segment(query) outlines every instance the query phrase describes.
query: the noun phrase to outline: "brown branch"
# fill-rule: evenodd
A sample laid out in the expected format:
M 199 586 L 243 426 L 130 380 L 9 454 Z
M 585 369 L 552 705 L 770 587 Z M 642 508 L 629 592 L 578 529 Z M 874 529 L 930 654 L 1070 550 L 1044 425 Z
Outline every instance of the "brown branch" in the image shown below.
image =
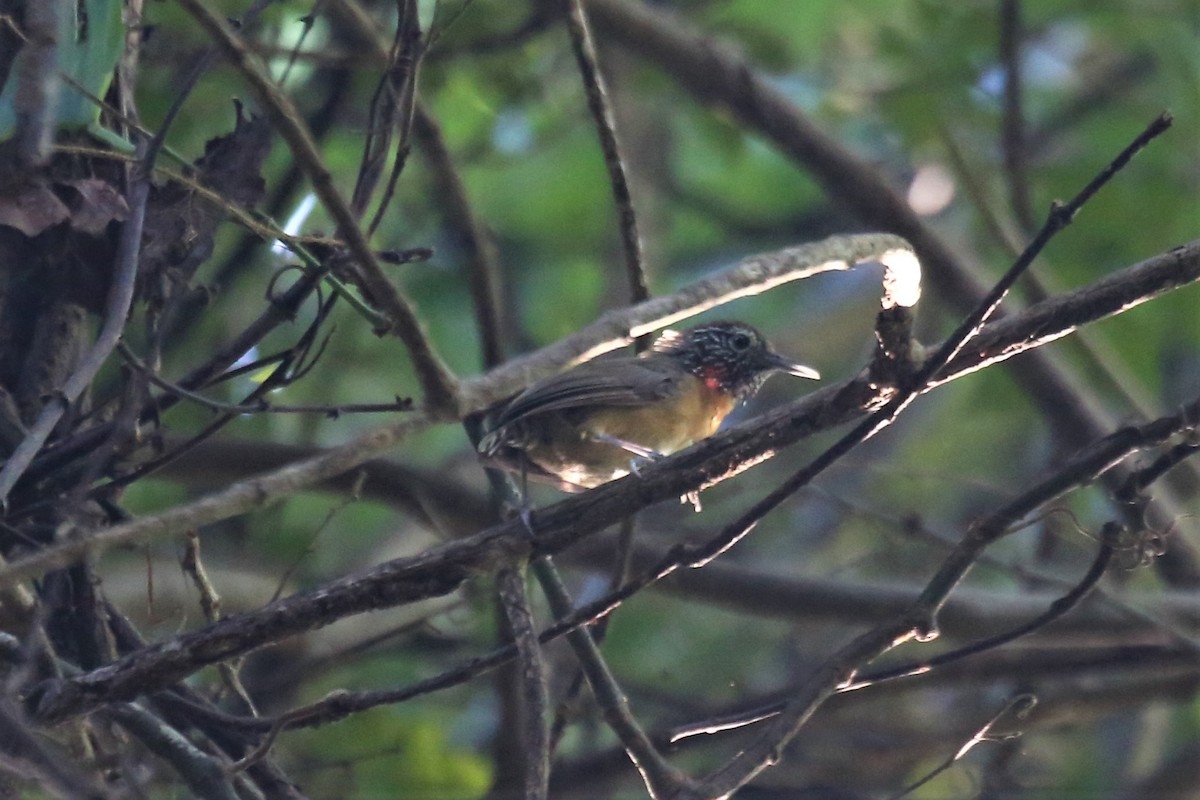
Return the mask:
M 423 104 L 417 102 L 413 120 L 413 133 L 434 175 L 434 190 L 446 217 L 446 224 L 458 237 L 465 251 L 471 291 L 484 368 L 490 370 L 504 361 L 500 337 L 502 326 L 502 310 L 499 303 L 499 254 L 491 237 L 471 206 L 463 181 L 455 167 L 437 121 Z
M 292 493 L 347 472 L 365 461 L 393 447 L 413 432 L 427 427 L 432 421 L 425 412 L 417 412 L 402 420 L 367 432 L 348 443 L 322 452 L 308 459 L 240 483 L 197 501 L 161 513 L 97 532 L 61 547 L 46 551 L 10 566 L 11 573 L 0 571 L 0 585 L 11 585 L 11 581 L 73 563 L 86 554 L 102 552 L 112 546 L 135 541 L 146 541 L 206 525 L 256 510 L 283 499 Z
M 685 782 L 687 777 L 660 757 L 658 750 L 633 716 L 626 697 L 616 682 L 601 654 L 590 630 L 586 627 L 576 627 L 565 634 L 569 641 L 608 725 L 619 738 L 654 798 L 665 797 L 663 793 Z M 534 568 L 554 614 L 560 622 L 569 617 L 575 611 L 573 601 L 547 556 L 534 561 Z
M 1011 208 L 1022 230 L 1031 231 L 1034 227 L 1034 216 L 1031 204 L 1026 152 L 1021 53 L 1024 31 L 1021 18 L 1021 0 L 1003 0 L 1000 4 L 1000 60 L 1004 67 L 1004 86 L 1001 143 L 1004 165 L 1004 175 L 1008 188 Z
M 540 646 L 526 587 L 525 565 L 510 565 L 500 569 L 497 575 L 497 592 L 510 627 L 521 668 L 517 681 L 520 687 L 522 752 L 525 762 L 523 796 L 529 800 L 546 800 L 550 770 L 549 730 L 547 717 L 549 702 L 545 660 Z
M 1163 293 L 1197 282 L 1200 278 L 1200 239 L 1107 276 L 1086 288 L 1054 297 L 1018 313 L 989 324 L 972 339 L 970 353 L 961 353 L 933 378 L 932 386 L 959 377 L 966 371 L 973 371 L 1012 357 L 1070 334 L 1083 325 L 1126 311 Z
M 930 641 L 938 635 L 936 616 L 950 594 L 986 548 L 1010 532 L 1022 517 L 1073 488 L 1089 483 L 1134 451 L 1159 444 L 1182 430 L 1192 427 L 1200 411 L 1200 398 L 1179 412 L 1143 426 L 1124 428 L 1088 447 L 1057 473 L 1006 504 L 967 531 L 957 549 L 946 558 L 916 603 L 895 619 L 853 639 L 819 667 L 754 742 L 706 778 L 699 792 L 678 794 L 679 800 L 724 797 L 753 778 L 771 763 L 774 755 L 792 739 L 817 708 L 841 687 L 850 684 L 860 667 L 895 647 L 909 641 Z
M 603 77 L 600 72 L 595 44 L 581 0 L 563 0 L 567 27 L 578 67 L 583 80 L 589 108 L 599 139 L 617 210 L 631 303 L 639 303 L 649 298 L 650 294 L 646 279 L 642 244 L 631 195 L 627 173 L 616 130 L 616 122 L 609 102 Z
M 866 379 L 860 377 L 816 392 L 750 423 L 734 427 L 644 470 L 643 478 L 626 478 L 539 512 L 541 532 L 580 522 L 569 515 L 604 507 L 603 526 L 622 518 L 625 512 L 693 491 L 754 462 L 763 453 L 856 418 L 878 397 Z M 399 442 L 409 433 L 431 424 L 429 416 L 419 413 L 407 419 L 367 433 L 353 441 L 181 507 L 124 524 L 15 562 L 0 572 L 0 587 L 73 562 L 85 554 L 97 554 L 114 545 L 145 541 L 229 518 L 280 501 L 291 493 L 348 471 Z M 1200 244 L 1198 240 L 1124 270 L 1090 286 L 983 327 L 969 350 L 961 353 L 934 377 L 932 387 L 1055 340 L 1082 324 L 1120 313 L 1160 294 L 1200 280 Z M 694 301 L 709 286 L 704 281 L 681 293 Z M 551 525 L 544 515 L 565 506 L 572 510 Z M 720 289 L 731 288 L 718 280 Z
M 468 538 L 436 547 L 414 557 L 398 559 L 348 576 L 311 592 L 303 593 L 136 653 L 117 663 L 69 682 L 43 701 L 43 713 L 50 717 L 82 713 L 102 701 L 122 699 L 172 683 L 203 666 L 326 624 L 346 615 L 449 593 L 471 575 L 492 570 L 530 551 L 554 555 L 638 509 L 691 492 L 761 459 L 761 455 L 857 417 L 875 395 L 863 377 L 809 395 L 774 412 L 723 431 L 703 443 L 644 468 L 641 477 L 630 476 L 532 513 L 537 533 L 532 535 L 519 520 L 495 526 Z M 378 442 L 384 432 L 375 431 L 362 443 L 352 444 L 174 510 L 112 528 L 80 544 L 73 543 L 17 563 L 0 573 L 1 586 L 118 542 L 139 541 L 151 535 L 187 528 L 181 521 L 204 515 L 205 524 L 244 511 L 356 465 L 355 449 Z M 1088 307 L 1094 319 L 1107 316 L 1174 286 L 1200 280 L 1200 241 L 1130 268 L 1106 282 L 1098 298 L 1087 288 L 1074 293 L 1074 305 Z M 979 364 L 1007 357 L 1022 347 L 1033 347 L 1058 337 L 1058 332 L 1046 329 L 1035 307 L 1029 312 L 1041 327 L 1031 330 L 1020 326 L 1023 313 L 1002 321 L 1010 337 L 1001 341 L 989 336 L 990 326 L 939 375 L 940 382 L 975 370 Z M 654 568 L 656 581 L 694 559 L 696 550 L 679 550 Z M 386 429 L 388 446 L 419 422 L 411 420 Z M 627 597 L 649 582 L 634 581 L 614 596 Z M 225 503 L 238 503 L 232 513 L 223 513 Z M 857 664 L 873 651 L 869 648 L 848 652 L 864 654 Z
M 760 294 L 784 283 L 800 280 L 828 271 L 845 271 L 859 264 L 900 260 L 903 268 L 910 264 L 911 247 L 901 238 L 888 234 L 858 234 L 830 237 L 824 240 L 748 257 L 726 270 L 692 284 L 670 295 L 656 297 L 634 306 L 606 311 L 593 323 L 545 348 L 510 360 L 501 367 L 473 380 L 465 381 L 461 388 L 464 409 L 476 410 L 485 408 L 528 385 L 531 381 L 561 369 L 564 365 L 587 360 L 629 344 L 641 336 L 739 298 Z
M 311 490 L 347 494 L 353 492 L 362 476 L 361 498 L 393 507 L 416 523 L 455 539 L 475 532 L 492 523 L 492 510 L 486 497 L 467 483 L 453 480 L 445 475 L 412 467 L 391 459 L 370 459 L 348 472 L 312 486 Z M 159 473 L 164 478 L 184 483 L 193 489 L 207 491 L 239 482 L 254 474 L 276 470 L 293 463 L 320 455 L 323 451 L 316 447 L 228 437 L 208 441 L 193 449 L 189 456 L 163 468 Z M 186 440 L 182 437 L 168 434 L 164 439 L 165 448 L 170 452 Z
M 728 111 L 748 130 L 756 132 L 812 175 L 833 201 L 850 210 L 866 227 L 898 233 L 913 244 L 935 292 L 960 308 L 974 307 L 985 291 L 977 265 L 967 256 L 958 253 L 909 208 L 903 196 L 885 181 L 879 170 L 821 130 L 743 56 L 688 23 L 655 6 L 626 0 L 586 0 L 585 6 L 597 32 L 667 72 L 677 86 L 701 102 Z M 1089 391 L 1051 354 L 1039 354 L 1015 364 L 1012 372 L 1063 440 L 1077 446 L 1104 434 L 1114 422 L 1097 408 Z M 1155 564 L 1173 584 L 1200 585 L 1200 560 L 1178 539 L 1172 550 Z M 1176 505 L 1168 492 L 1160 499 L 1166 506 Z M 1122 474 L 1116 472 L 1105 480 L 1119 482 Z

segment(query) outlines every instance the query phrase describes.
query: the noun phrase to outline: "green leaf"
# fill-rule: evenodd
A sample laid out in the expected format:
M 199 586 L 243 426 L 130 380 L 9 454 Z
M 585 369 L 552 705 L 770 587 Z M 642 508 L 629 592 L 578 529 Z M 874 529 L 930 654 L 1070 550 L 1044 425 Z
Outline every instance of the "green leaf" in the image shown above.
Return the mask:
M 57 52 L 60 80 L 55 116 L 57 128 L 81 128 L 97 123 L 101 108 L 93 98 L 102 98 L 108 89 L 118 59 L 123 49 L 124 37 L 121 0 L 84 0 L 86 18 L 77 15 L 75 3 L 58 0 L 58 43 Z M 9 138 L 15 130 L 16 112 L 13 100 L 17 90 L 18 80 L 29 54 L 28 48 L 22 48 L 0 98 L 0 138 Z

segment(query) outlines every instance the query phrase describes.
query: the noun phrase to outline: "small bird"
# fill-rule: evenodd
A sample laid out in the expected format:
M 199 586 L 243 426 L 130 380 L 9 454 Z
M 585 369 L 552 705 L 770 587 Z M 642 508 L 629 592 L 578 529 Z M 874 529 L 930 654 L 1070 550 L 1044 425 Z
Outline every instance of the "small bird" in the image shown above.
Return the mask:
M 582 491 L 635 472 L 638 462 L 671 454 L 715 433 L 727 414 L 755 393 L 771 373 L 778 371 L 817 380 L 817 371 L 778 355 L 756 329 L 738 321 L 721 321 L 699 325 L 682 332 L 665 331 L 647 352 L 590 361 L 534 384 L 498 408 L 477 447 L 484 461 L 570 492 Z

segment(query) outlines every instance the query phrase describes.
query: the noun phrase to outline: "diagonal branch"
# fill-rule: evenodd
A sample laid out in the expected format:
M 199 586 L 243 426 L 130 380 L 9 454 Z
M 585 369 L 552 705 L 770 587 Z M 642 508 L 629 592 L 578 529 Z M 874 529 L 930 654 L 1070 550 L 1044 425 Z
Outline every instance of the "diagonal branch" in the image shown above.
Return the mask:
M 955 248 L 919 217 L 877 168 L 818 127 L 776 84 L 733 48 L 658 6 L 629 0 L 586 0 L 585 6 L 598 37 L 625 47 L 667 74 L 685 94 L 733 116 L 748 131 L 756 133 L 800 167 L 818 183 L 832 201 L 853 213 L 865 227 L 899 234 L 911 242 L 929 276 L 928 284 L 937 295 L 961 310 L 976 306 L 986 289 L 978 259 Z M 1046 352 L 1023 360 L 1013 366 L 1013 374 L 1064 441 L 1077 446 L 1101 436 L 1115 421 L 1095 404 L 1092 395 L 1054 353 Z M 1156 567 L 1172 584 L 1193 586 L 1200 583 L 1200 560 L 1181 539 L 1175 539 L 1165 557 L 1156 561 Z M 1183 504 L 1164 491 L 1158 502 L 1178 514 Z M 1111 487 L 1121 480 L 1121 473 L 1105 476 Z
M 626 309 L 609 311 L 593 324 L 551 346 L 514 361 L 463 387 L 464 410 L 476 411 L 517 390 L 540 372 L 549 372 L 574 356 L 591 357 L 626 344 L 639 336 L 712 307 L 825 271 L 849 269 L 856 264 L 877 259 L 893 263 L 884 280 L 884 305 L 915 301 L 919 288 L 919 271 L 904 240 L 888 235 L 870 234 L 840 237 L 748 258 L 727 270 L 676 292 Z M 0 573 L 0 585 L 21 573 L 30 576 L 39 570 L 70 563 L 87 553 L 98 553 L 114 545 L 166 535 L 235 516 L 280 501 L 294 491 L 349 470 L 399 442 L 410 432 L 441 420 L 428 412 L 371 432 L 316 457 L 239 484 L 191 504 L 81 538 L 25 559 Z
M 732 267 L 681 289 L 673 294 L 654 298 L 630 307 L 607 311 L 591 324 L 547 347 L 508 361 L 500 368 L 462 384 L 463 409 L 477 411 L 511 395 L 536 379 L 561 369 L 565 365 L 588 360 L 631 343 L 640 336 L 668 326 L 739 298 L 756 295 L 788 282 L 800 280 L 828 271 L 845 271 L 858 264 L 900 260 L 905 267 L 911 262 L 912 249 L 905 240 L 891 234 L 858 234 L 830 237 L 824 240 L 748 257 Z M 910 292 L 914 291 L 911 278 L 898 283 Z M 885 284 L 885 299 L 891 297 L 892 286 Z M 906 274 L 911 276 L 911 270 L 899 269 Z
M 725 797 L 765 769 L 822 703 L 851 681 L 860 667 L 902 643 L 910 641 L 929 641 L 937 636 L 936 616 L 940 608 L 986 547 L 1013 530 L 1014 523 L 1037 508 L 1076 487 L 1090 482 L 1136 451 L 1160 444 L 1178 432 L 1192 428 L 1200 414 L 1200 398 L 1178 412 L 1141 426 L 1123 428 L 1086 448 L 1056 473 L 1003 506 L 969 530 L 958 547 L 945 560 L 916 603 L 891 622 L 882 624 L 852 640 L 821 665 L 755 741 L 706 778 L 700 791 L 678 794 L 678 800 Z
M 640 478 L 632 475 L 534 512 L 535 536 L 518 520 L 495 526 L 470 537 L 436 547 L 416 556 L 391 561 L 155 646 L 62 685 L 42 701 L 41 713 L 52 718 L 85 712 L 100 702 L 126 698 L 175 682 L 203 666 L 330 623 L 352 614 L 447 594 L 472 575 L 491 571 L 530 552 L 554 555 L 641 508 L 694 491 L 762 459 L 763 454 L 858 417 L 877 394 L 864 376 L 813 393 L 769 414 L 717 434 L 704 442 L 645 468 Z M 334 456 L 343 471 L 367 457 L 355 458 L 355 448 L 348 445 L 205 498 L 178 510 L 114 527 L 83 543 L 72 543 L 14 564 L 0 574 L 0 586 L 120 542 L 138 541 L 239 514 L 222 512 L 222 504 L 236 500 L 251 506 L 279 497 L 337 472 L 324 462 Z M 1200 241 L 1127 269 L 1102 283 L 1100 292 L 1091 287 L 1054 301 L 1066 309 L 1087 308 L 1093 319 L 1106 317 L 1171 288 L 1200 280 L 1200 245 Z M 971 347 L 959 354 L 938 376 L 940 383 L 1059 337 L 1035 308 L 984 328 Z M 656 566 L 654 581 L 690 562 L 694 554 L 672 552 L 671 558 Z M 409 420 L 386 429 L 389 445 L 419 422 Z M 625 598 L 647 583 L 634 581 L 618 593 Z M 990 335 L 996 326 L 1003 326 L 1008 335 L 1001 339 Z M 199 513 L 205 514 L 204 522 L 187 521 Z M 360 449 L 377 441 L 369 439 L 356 444 Z M 1028 314 L 1033 325 L 1020 325 Z
M 867 378 L 858 377 L 835 386 L 829 386 L 755 420 L 731 428 L 643 470 L 643 478 L 624 478 L 537 513 L 540 534 L 558 543 L 574 529 L 581 539 L 598 528 L 581 526 L 580 511 L 604 509 L 600 528 L 620 519 L 628 512 L 705 487 L 753 463 L 763 455 L 817 432 L 857 419 L 878 396 Z M 117 545 L 147 541 L 230 518 L 275 503 L 296 492 L 356 467 L 434 421 L 425 414 L 416 414 L 401 421 L 369 432 L 348 443 L 157 515 L 147 516 L 25 558 L 0 571 L 0 588 Z M 1160 294 L 1200 281 L 1200 244 L 1198 240 L 1116 273 L 1092 286 L 1052 299 L 982 328 L 969 349 L 960 353 L 932 379 L 931 388 L 1053 341 L 1081 325 L 1120 313 Z M 587 345 L 573 336 L 530 357 L 530 363 L 551 363 L 565 345 L 568 352 Z M 504 385 L 514 379 L 507 366 L 480 379 L 479 383 Z M 681 292 L 694 303 L 710 281 L 705 281 Z M 593 343 L 608 326 L 604 317 L 585 330 L 593 331 Z M 671 299 L 658 297 L 651 305 Z
M 621 238 L 631 302 L 636 303 L 648 299 L 650 295 L 646 280 L 642 245 L 625 164 L 622 158 L 614 117 L 603 78 L 600 72 L 595 44 L 581 0 L 564 0 L 566 22 L 577 64 L 583 80 L 589 107 L 596 128 L 618 213 Z

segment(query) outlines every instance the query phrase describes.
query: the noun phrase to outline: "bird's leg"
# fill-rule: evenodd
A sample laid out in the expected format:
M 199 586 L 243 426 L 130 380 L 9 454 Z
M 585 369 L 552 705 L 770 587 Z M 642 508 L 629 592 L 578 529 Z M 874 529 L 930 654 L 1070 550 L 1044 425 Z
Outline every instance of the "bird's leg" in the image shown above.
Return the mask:
M 603 433 L 589 432 L 589 435 L 594 441 L 611 445 L 618 447 L 644 460 L 651 461 L 664 457 L 662 453 L 626 440 Z
M 520 480 L 518 493 L 520 501 L 519 515 L 526 529 L 530 535 L 534 534 L 532 522 L 532 513 L 528 497 L 528 465 L 522 457 L 521 461 Z
M 489 470 L 489 475 L 493 481 L 493 486 L 502 485 L 500 489 L 502 501 L 501 506 L 502 518 L 507 520 L 515 516 L 519 517 L 530 535 L 534 533 L 532 522 L 532 510 L 529 502 L 528 483 L 528 471 L 526 462 L 522 459 L 515 475 L 510 471 Z
M 640 478 L 641 474 L 638 466 L 642 463 L 649 463 L 665 456 L 664 454 L 629 441 L 603 433 L 590 432 L 589 436 L 595 441 L 616 446 L 632 454 L 634 458 L 630 460 L 630 471 Z

